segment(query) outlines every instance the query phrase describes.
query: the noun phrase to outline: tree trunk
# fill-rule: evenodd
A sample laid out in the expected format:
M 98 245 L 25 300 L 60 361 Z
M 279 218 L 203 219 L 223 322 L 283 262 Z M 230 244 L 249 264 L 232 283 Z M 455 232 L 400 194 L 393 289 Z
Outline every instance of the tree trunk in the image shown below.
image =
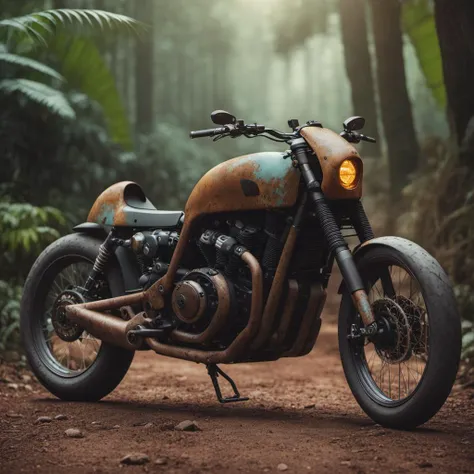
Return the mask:
M 151 29 L 135 42 L 135 52 L 136 68 L 135 81 L 136 119 L 136 131 L 139 133 L 150 133 L 153 129 L 154 116 L 153 111 L 153 90 L 154 86 L 153 69 L 154 58 L 153 51 L 153 37 Z M 142 0 L 136 3 L 136 18 L 144 23 L 149 24 L 153 21 L 153 0 Z
M 392 199 L 398 198 L 402 189 L 407 183 L 409 174 L 416 170 L 419 156 L 419 148 L 414 127 L 411 105 L 407 89 L 404 63 L 402 34 L 400 22 L 401 18 L 401 5 L 399 0 L 371 0 L 372 19 L 376 53 L 378 86 L 382 119 L 388 150 L 391 195 Z
M 467 164 L 474 168 L 474 132 L 472 124 L 468 127 L 469 122 L 474 118 L 474 41 L 472 35 L 474 28 L 474 5 L 472 0 L 435 0 L 435 17 L 443 63 L 443 70 L 448 102 L 448 108 L 452 126 L 458 143 L 461 147 L 460 159 L 462 164 Z
M 340 0 L 340 14 L 342 41 L 344 48 L 344 56 L 347 75 L 351 85 L 351 90 L 353 113 L 365 117 L 367 124 L 367 134 L 379 138 L 376 103 L 375 99 L 376 95 L 372 72 L 371 59 L 369 49 L 366 15 L 366 0 Z M 374 156 L 380 156 L 380 139 L 377 144 L 371 145 L 370 150 Z

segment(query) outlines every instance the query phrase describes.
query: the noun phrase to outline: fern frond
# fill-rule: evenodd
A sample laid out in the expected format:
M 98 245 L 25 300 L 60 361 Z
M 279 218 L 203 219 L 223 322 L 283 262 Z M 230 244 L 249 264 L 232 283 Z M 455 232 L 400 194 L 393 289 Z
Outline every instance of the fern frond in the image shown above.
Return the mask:
M 64 80 L 63 76 L 56 71 L 50 67 L 36 60 L 23 56 L 4 52 L 0 52 L 0 61 L 26 68 L 32 69 L 36 71 L 62 81 Z
M 129 32 L 137 32 L 138 28 L 143 29 L 143 24 L 125 15 L 98 10 L 88 9 L 56 9 L 37 12 L 18 17 L 6 19 L 0 21 L 0 28 L 6 28 L 28 36 L 31 40 L 46 43 L 58 30 L 67 28 L 69 30 L 77 26 L 81 28 L 81 33 L 88 29 L 92 32 L 98 30 L 102 32 L 124 31 Z
M 6 94 L 18 93 L 22 94 L 30 100 L 39 104 L 47 108 L 50 112 L 65 118 L 75 118 L 75 113 L 63 93 L 44 84 L 34 81 L 26 79 L 5 79 L 0 82 L 0 91 Z

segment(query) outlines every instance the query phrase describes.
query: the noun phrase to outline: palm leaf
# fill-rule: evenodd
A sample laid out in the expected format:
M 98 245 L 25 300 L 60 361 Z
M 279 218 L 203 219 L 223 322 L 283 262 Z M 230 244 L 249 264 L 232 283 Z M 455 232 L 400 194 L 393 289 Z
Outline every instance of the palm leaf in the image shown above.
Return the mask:
M 419 63 L 427 84 L 439 106 L 445 108 L 447 103 L 442 66 L 442 59 L 439 45 L 434 16 L 428 0 L 415 0 L 403 3 L 402 18 L 403 26 L 415 50 Z
M 105 61 L 91 39 L 85 38 L 69 38 L 62 33 L 52 38 L 49 44 L 49 49 L 57 57 L 60 71 L 67 81 L 69 86 L 82 92 L 101 105 L 110 135 L 114 141 L 127 149 L 131 148 L 132 142 L 129 121 L 113 76 Z
M 35 42 L 41 42 L 45 43 L 60 30 L 67 29 L 69 32 L 76 27 L 80 27 L 81 33 L 84 33 L 88 27 L 91 32 L 98 30 L 108 32 L 119 31 L 136 32 L 139 26 L 143 28 L 143 24 L 127 16 L 100 10 L 76 9 L 57 9 L 38 12 L 18 17 L 6 19 L 0 21 L 0 29 L 5 28 L 20 35 L 25 35 Z
M 20 93 L 27 97 L 28 99 L 45 107 L 51 112 L 65 118 L 75 118 L 75 113 L 65 96 L 59 91 L 51 87 L 41 83 L 26 79 L 5 79 L 0 82 L 0 91 L 6 94 Z
M 62 81 L 65 79 L 61 76 L 58 72 L 46 65 L 40 62 L 30 58 L 23 56 L 4 52 L 0 52 L 0 61 L 26 68 L 32 69 L 36 71 Z

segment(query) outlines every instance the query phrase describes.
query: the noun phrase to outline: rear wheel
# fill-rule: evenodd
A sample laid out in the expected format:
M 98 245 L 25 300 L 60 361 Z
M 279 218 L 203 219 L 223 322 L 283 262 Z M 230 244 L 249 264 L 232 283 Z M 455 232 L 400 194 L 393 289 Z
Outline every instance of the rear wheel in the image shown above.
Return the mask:
M 106 344 L 95 338 L 77 326 L 68 322 L 65 316 L 65 307 L 70 304 L 81 303 L 85 301 L 82 288 L 91 270 L 101 242 L 81 234 L 72 234 L 58 240 L 49 246 L 38 258 L 31 270 L 25 284 L 21 307 L 21 335 L 28 360 L 33 371 L 42 384 L 53 394 L 64 400 L 91 401 L 99 400 L 111 392 L 120 382 L 126 373 L 132 361 L 134 352 Z M 123 294 L 124 290 L 120 270 L 116 261 L 112 260 L 107 266 L 106 275 L 98 281 L 92 299 L 102 299 Z
M 383 246 L 375 246 L 365 252 L 357 262 L 379 329 L 379 335 L 369 338 L 358 335 L 362 322 L 348 294 L 343 295 L 339 319 L 339 346 L 345 374 L 353 394 L 364 411 L 375 421 L 387 427 L 409 429 L 424 423 L 437 413 L 450 393 L 457 372 L 460 355 L 460 320 L 456 310 L 455 300 L 446 274 L 435 260 L 426 252 L 417 246 L 417 251 L 406 254 L 394 248 Z

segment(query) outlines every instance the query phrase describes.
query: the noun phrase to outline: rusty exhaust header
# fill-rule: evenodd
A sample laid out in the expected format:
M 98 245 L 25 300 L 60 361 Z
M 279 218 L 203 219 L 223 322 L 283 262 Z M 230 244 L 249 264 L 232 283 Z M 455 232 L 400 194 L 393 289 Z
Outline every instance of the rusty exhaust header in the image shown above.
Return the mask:
M 241 255 L 241 259 L 246 263 L 250 270 L 252 278 L 252 289 L 251 310 L 249 320 L 247 325 L 229 346 L 228 348 L 222 351 L 207 351 L 196 349 L 173 346 L 161 343 L 151 338 L 146 338 L 147 344 L 157 353 L 171 357 L 207 364 L 229 363 L 237 360 L 248 347 L 249 343 L 255 336 L 259 329 L 261 321 L 263 304 L 263 286 L 262 271 L 259 262 L 248 250 Z

